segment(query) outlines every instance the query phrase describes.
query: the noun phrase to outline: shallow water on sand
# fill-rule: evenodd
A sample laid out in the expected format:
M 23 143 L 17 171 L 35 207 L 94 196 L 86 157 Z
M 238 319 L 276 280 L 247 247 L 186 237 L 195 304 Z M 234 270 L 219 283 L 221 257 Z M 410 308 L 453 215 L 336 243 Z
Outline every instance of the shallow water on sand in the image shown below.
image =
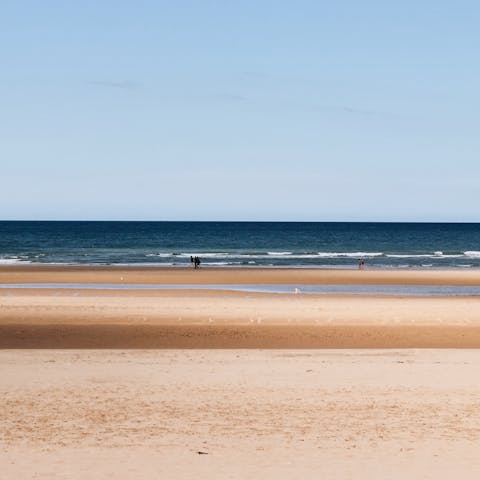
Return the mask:
M 0 289 L 50 289 L 99 290 L 202 290 L 235 291 L 257 293 L 292 294 L 326 294 L 381 295 L 412 296 L 480 296 L 480 286 L 419 285 L 362 285 L 332 284 L 312 285 L 304 284 L 300 285 L 292 284 L 140 284 L 86 283 L 24 283 L 22 284 L 0 284 Z

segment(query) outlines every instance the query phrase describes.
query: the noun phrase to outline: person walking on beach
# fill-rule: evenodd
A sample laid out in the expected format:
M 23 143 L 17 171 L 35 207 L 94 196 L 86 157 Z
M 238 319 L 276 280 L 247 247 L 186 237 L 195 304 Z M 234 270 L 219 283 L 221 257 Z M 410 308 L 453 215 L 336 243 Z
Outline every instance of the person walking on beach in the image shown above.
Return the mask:
M 194 260 L 193 256 L 190 256 L 190 258 L 191 266 L 194 267 Z
M 358 261 L 358 266 L 359 270 L 364 270 L 365 266 L 365 260 L 362 258 L 361 257 Z
M 201 262 L 199 257 L 197 255 L 194 260 L 195 264 L 195 269 L 199 268 Z

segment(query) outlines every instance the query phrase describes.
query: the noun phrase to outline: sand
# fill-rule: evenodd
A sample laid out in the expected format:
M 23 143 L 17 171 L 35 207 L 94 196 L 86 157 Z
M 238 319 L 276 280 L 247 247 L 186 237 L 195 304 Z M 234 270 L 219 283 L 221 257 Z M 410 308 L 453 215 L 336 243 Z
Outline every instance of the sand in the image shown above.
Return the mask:
M 395 297 L 364 295 L 267 294 L 205 290 L 154 291 L 122 290 L 14 289 L 2 288 L 0 292 L 0 348 L 475 348 L 480 347 L 480 297 Z M 23 266 L 0 268 L 0 283 L 59 283 L 63 282 L 201 284 L 254 283 L 334 283 L 480 285 L 480 271 L 451 270 L 447 271 L 379 271 L 300 269 L 201 269 L 197 271 L 188 268 Z
M 97 282 L 110 283 L 131 283 L 200 284 L 253 284 L 257 283 L 304 284 L 392 284 L 415 285 L 480 285 L 480 269 L 458 270 L 356 270 L 292 268 L 219 268 L 203 267 L 196 271 L 191 268 L 145 267 L 81 266 L 30 265 L 21 266 L 0 266 L 0 283 L 30 283 L 34 282 L 53 283 L 61 282 L 74 283 L 93 283 Z
M 334 479 L 479 478 L 478 447 L 480 439 L 480 297 L 395 297 L 367 295 L 305 295 L 183 290 L 159 291 L 7 288 L 0 290 L 0 478 L 32 479 L 134 478 L 219 479 L 263 478 L 268 479 L 319 478 Z M 302 283 L 358 283 L 480 285 L 479 272 L 401 272 L 290 270 L 229 270 L 145 269 L 24 267 L 0 269 L 0 282 L 216 283 Z
M 0 392 L 2 403 L 0 414 L 0 451 L 1 477 L 6 479 L 59 478 L 63 479 L 106 478 L 244 479 L 260 477 L 266 479 L 323 478 L 330 479 L 478 478 L 480 467 L 478 448 L 480 437 L 480 352 L 473 350 L 176 350 L 22 350 L 0 350 Z
M 0 294 L 0 348 L 400 348 L 480 348 L 480 297 L 398 297 L 341 295 L 247 294 L 239 292 L 205 291 L 158 291 L 154 292 L 41 289 L 1 289 Z

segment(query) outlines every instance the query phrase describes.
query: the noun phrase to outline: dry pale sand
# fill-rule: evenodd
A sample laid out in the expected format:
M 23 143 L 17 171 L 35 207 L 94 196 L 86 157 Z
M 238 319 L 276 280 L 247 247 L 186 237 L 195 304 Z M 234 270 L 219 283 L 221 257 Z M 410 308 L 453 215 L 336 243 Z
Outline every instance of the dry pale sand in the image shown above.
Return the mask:
M 447 479 L 451 478 L 476 479 L 480 474 L 480 385 L 480 351 L 473 350 L 128 350 L 2 350 L 0 354 L 0 449 L 1 479 L 161 478 L 182 480 L 263 478 L 268 479 L 403 479 L 408 478 Z

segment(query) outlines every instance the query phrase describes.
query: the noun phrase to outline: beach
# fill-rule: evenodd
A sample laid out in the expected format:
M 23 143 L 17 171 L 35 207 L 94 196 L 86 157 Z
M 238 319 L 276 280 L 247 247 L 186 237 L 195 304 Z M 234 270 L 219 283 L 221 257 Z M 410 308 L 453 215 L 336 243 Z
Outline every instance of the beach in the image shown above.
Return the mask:
M 3 406 L 0 418 L 0 459 L 6 478 L 83 478 L 95 470 L 95 478 L 254 478 L 260 475 L 266 478 L 436 478 L 476 478 L 480 472 L 476 449 L 480 438 L 480 389 L 476 385 L 480 367 L 480 296 L 326 295 L 294 293 L 264 293 L 192 288 L 192 285 L 266 284 L 427 285 L 480 285 L 479 270 L 411 271 L 372 271 L 305 269 L 199 269 L 136 267 L 2 266 L 0 274 L 0 322 L 0 390 Z M 135 284 L 178 285 L 179 289 L 137 290 Z M 91 288 L 92 283 L 118 284 L 118 289 Z M 77 289 L 52 286 L 62 282 L 80 284 Z M 10 285 L 24 283 L 29 288 L 16 288 Z
M 480 2 L 406 2 L 62 1 L 27 0 L 2 2 L 1 151 L 0 228 L 0 480 L 478 480 L 480 475 L 480 215 L 476 202 L 480 181 L 477 66 Z
M 480 369 L 480 354 L 475 350 L 240 350 L 0 350 L 2 410 L 0 416 L 0 458 L 3 479 L 60 478 L 64 479 L 107 478 L 241 479 L 246 478 L 290 479 L 297 478 L 366 479 L 441 478 L 479 478 L 478 444 L 480 437 L 480 390 L 477 380 Z
M 197 271 L 182 268 L 58 267 L 0 267 L 0 283 L 8 288 L 0 288 L 0 347 L 5 348 L 476 348 L 480 346 L 480 296 L 435 296 L 337 295 L 275 294 L 208 289 L 194 290 L 192 285 L 248 284 L 315 283 L 432 285 L 480 285 L 480 271 L 351 271 L 300 269 L 204 269 Z M 135 290 L 135 284 L 159 284 L 177 286 L 179 290 Z M 48 286 L 64 282 L 89 283 L 94 281 L 97 288 L 57 288 Z M 29 288 L 9 288 L 10 283 L 29 283 Z M 100 289 L 103 282 L 114 286 L 107 290 Z M 33 281 L 48 288 L 31 287 Z
M 260 294 L 207 290 L 168 291 L 36 289 L 0 289 L 0 348 L 399 348 L 476 348 L 480 346 L 480 297 L 406 297 L 335 295 Z

